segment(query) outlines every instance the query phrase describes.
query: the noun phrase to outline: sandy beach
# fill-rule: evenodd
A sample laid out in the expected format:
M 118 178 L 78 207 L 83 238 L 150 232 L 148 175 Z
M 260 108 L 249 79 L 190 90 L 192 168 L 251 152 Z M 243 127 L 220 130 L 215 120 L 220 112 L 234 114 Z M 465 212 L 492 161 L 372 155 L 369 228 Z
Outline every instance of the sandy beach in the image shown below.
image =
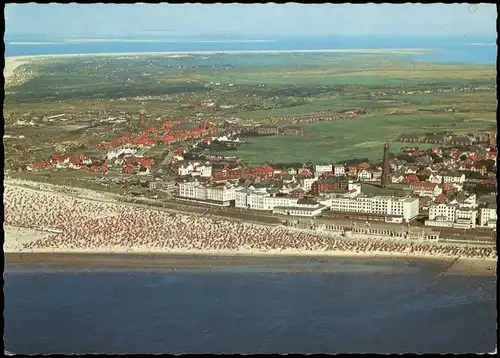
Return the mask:
M 289 257 L 299 256 L 320 257 L 393 258 L 437 259 L 449 261 L 459 257 L 470 258 L 458 264 L 456 272 L 475 272 L 483 270 L 477 262 L 490 261 L 486 266 L 496 266 L 496 252 L 494 248 L 440 246 L 422 243 L 390 242 L 349 239 L 316 233 L 291 230 L 283 226 L 269 226 L 250 223 L 229 221 L 206 214 L 182 213 L 124 204 L 105 195 L 88 190 L 60 187 L 48 184 L 6 180 L 4 200 L 5 212 L 5 235 L 4 252 L 9 253 L 36 253 L 40 254 L 57 253 L 91 254 L 100 253 L 149 255 L 153 254 L 214 256 Z
M 210 256 L 218 258 L 218 264 L 258 265 L 265 262 L 259 259 L 293 257 L 333 259 L 352 259 L 375 260 L 410 259 L 424 260 L 448 264 L 453 263 L 445 274 L 452 275 L 496 275 L 497 259 L 475 259 L 465 258 L 459 259 L 454 262 L 454 258 L 445 258 L 422 254 L 409 255 L 404 253 L 390 252 L 383 252 L 305 251 L 296 249 L 274 250 L 258 250 L 246 249 L 224 250 L 168 249 L 159 249 L 151 250 L 146 247 L 115 247 L 107 250 L 54 248 L 39 248 L 28 250 L 22 248 L 22 244 L 30 243 L 46 238 L 50 235 L 36 230 L 4 226 L 5 236 L 4 251 L 7 255 L 6 261 L 22 262 L 27 261 L 49 261 L 53 263 L 65 263 L 69 267 L 85 266 L 97 262 L 101 263 L 103 255 L 111 255 L 115 261 L 122 265 L 133 264 L 144 264 L 143 256 L 147 256 L 149 260 L 145 267 L 165 264 L 176 265 L 207 264 L 214 265 L 213 261 L 208 262 L 205 258 Z M 53 254 L 62 254 L 69 256 L 70 260 L 58 257 Z M 286 265 L 290 263 L 280 260 L 279 264 Z M 23 258 L 12 254 L 24 254 Z
M 4 57 L 5 60 L 4 75 L 5 80 L 8 81 L 13 74 L 15 69 L 21 65 L 29 62 L 30 61 L 32 56 L 21 56 L 17 57 Z

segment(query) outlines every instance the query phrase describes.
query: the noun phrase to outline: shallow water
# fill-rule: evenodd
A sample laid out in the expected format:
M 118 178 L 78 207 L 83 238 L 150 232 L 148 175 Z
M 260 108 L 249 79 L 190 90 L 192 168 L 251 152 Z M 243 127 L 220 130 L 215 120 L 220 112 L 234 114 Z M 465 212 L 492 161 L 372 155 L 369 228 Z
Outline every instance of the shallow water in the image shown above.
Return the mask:
M 266 38 L 267 42 L 245 42 L 246 39 L 229 38 L 233 42 L 227 42 L 228 38 L 216 39 L 212 42 L 202 42 L 206 39 L 191 39 L 185 42 L 181 39 L 177 42 L 164 42 L 165 38 L 156 38 L 157 42 L 129 42 L 123 39 L 110 38 L 108 43 L 66 43 L 52 37 L 29 35 L 31 36 L 13 37 L 6 39 L 5 54 L 11 56 L 61 54 L 106 53 L 158 52 L 224 51 L 301 50 L 344 49 L 401 49 L 424 48 L 432 51 L 425 55 L 410 56 L 413 61 L 434 62 L 449 62 L 483 64 L 495 64 L 497 50 L 495 44 L 496 39 L 489 37 L 443 36 L 339 36 L 291 37 L 275 36 L 271 38 Z M 476 43 L 484 43 L 488 46 L 477 46 Z
M 60 271 L 52 262 L 37 268 L 20 265 L 8 268 L 5 276 L 5 346 L 8 351 L 18 353 L 254 353 L 417 352 L 492 352 L 496 342 L 496 294 L 494 278 L 483 276 L 445 276 L 432 284 L 442 271 L 444 265 L 420 261 L 339 259 L 321 260 L 305 258 L 289 259 L 265 259 L 261 264 L 236 265 L 229 259 L 220 259 L 207 265 L 179 265 L 173 273 L 144 265 L 141 270 L 111 267 L 93 267 L 91 272 Z

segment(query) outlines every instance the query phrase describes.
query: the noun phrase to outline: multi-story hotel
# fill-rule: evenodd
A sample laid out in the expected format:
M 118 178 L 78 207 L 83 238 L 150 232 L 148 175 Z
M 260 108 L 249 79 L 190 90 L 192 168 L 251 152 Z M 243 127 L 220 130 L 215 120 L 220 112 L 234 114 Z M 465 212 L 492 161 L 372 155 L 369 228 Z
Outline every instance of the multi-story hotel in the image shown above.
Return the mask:
M 397 197 L 379 196 L 370 197 L 365 195 L 361 195 L 353 198 L 341 197 L 333 197 L 331 200 L 331 208 L 333 211 L 344 212 L 367 213 L 381 215 L 389 215 L 395 217 L 400 217 L 402 221 L 407 222 L 415 218 L 419 212 L 419 199 L 407 197 L 401 198 Z

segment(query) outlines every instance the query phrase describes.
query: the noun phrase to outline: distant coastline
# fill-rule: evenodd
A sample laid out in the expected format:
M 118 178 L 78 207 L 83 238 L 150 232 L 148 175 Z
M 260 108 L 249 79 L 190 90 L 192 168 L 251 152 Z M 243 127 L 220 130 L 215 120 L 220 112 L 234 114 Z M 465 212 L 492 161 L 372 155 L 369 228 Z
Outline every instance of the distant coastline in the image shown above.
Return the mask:
M 117 57 L 158 56 L 177 57 L 193 55 L 233 54 L 272 54 L 295 53 L 334 53 L 381 54 L 404 55 L 422 55 L 426 53 L 426 49 L 420 49 L 417 48 L 413 49 L 331 49 L 309 50 L 238 50 L 232 51 L 228 50 L 214 51 L 181 51 L 159 52 L 137 52 L 115 53 L 92 53 L 70 54 L 52 54 L 34 55 L 12 56 L 5 56 L 4 76 L 7 81 L 11 77 L 15 69 L 21 65 L 36 59 L 64 58 L 85 57 Z

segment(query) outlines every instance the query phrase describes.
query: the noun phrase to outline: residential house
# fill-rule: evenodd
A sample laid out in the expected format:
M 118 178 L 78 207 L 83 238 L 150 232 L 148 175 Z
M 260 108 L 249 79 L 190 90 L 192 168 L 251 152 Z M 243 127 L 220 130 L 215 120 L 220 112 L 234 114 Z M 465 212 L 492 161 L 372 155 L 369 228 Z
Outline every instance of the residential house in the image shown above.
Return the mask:
M 391 178 L 391 182 L 394 183 L 401 183 L 405 180 L 405 176 L 400 173 L 392 173 Z
M 359 169 L 357 175 L 357 179 L 361 181 L 367 181 L 371 180 L 373 176 L 371 170 L 367 169 Z
M 324 165 L 316 165 L 315 168 L 314 174 L 316 178 L 318 178 L 322 176 L 325 172 L 331 172 L 333 171 L 333 167 L 331 164 L 328 164 Z
M 334 165 L 333 170 L 334 176 L 338 177 L 341 176 L 345 176 L 346 174 L 346 169 L 344 165 Z
M 443 183 L 446 184 L 450 183 L 451 184 L 463 184 L 465 181 L 465 175 L 462 173 L 452 172 L 448 172 L 443 174 Z
M 178 169 L 178 175 L 181 176 L 186 176 L 191 174 L 191 173 L 194 169 L 194 167 L 192 163 L 181 163 L 181 164 Z
M 434 198 L 438 196 L 438 195 L 442 193 L 442 189 L 436 183 L 422 182 L 414 182 L 410 184 L 410 186 L 413 190 L 413 194 L 419 196 L 426 196 Z
M 443 178 L 442 176 L 437 174 L 431 173 L 427 181 L 431 183 L 442 184 L 443 180 Z

